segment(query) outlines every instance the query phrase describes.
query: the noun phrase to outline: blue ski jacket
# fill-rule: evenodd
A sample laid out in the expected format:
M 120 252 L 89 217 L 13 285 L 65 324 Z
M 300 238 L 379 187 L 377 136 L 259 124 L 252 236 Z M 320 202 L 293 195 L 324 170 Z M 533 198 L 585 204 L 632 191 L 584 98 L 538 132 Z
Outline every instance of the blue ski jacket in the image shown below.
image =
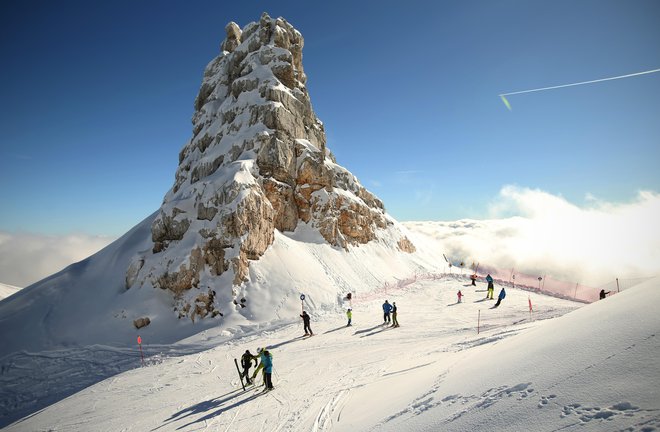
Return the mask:
M 388 303 L 384 303 L 382 307 L 383 307 L 383 311 L 386 313 L 390 313 L 392 309 L 392 305 Z
M 500 292 L 498 296 L 499 299 L 501 300 L 505 298 L 506 294 L 504 288 L 500 291 Z
M 272 355 L 268 352 L 263 350 L 260 356 L 261 363 L 262 363 L 266 373 L 272 373 L 272 366 L 273 368 L 272 359 Z
M 489 275 L 486 276 L 486 281 L 490 283 L 494 282 L 493 281 L 493 278 Z

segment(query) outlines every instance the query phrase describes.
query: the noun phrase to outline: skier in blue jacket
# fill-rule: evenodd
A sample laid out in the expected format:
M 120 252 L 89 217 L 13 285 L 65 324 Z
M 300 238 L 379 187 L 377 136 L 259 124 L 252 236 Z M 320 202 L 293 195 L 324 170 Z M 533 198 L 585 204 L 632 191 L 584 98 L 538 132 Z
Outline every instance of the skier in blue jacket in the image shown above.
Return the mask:
M 272 359 L 272 355 L 269 351 L 264 348 L 258 348 L 257 352 L 259 356 L 260 362 L 259 366 L 256 369 L 252 376 L 252 380 L 255 378 L 259 370 L 263 369 L 264 381 L 265 387 L 265 391 L 268 391 L 274 389 L 272 382 L 272 372 L 273 366 Z
M 385 302 L 382 307 L 383 308 L 384 316 L 384 324 L 387 324 L 391 322 L 390 315 L 390 314 L 392 310 L 392 306 L 393 305 L 389 304 L 388 300 L 385 300 Z
M 504 287 L 503 286 L 498 296 L 498 300 L 494 306 L 494 307 L 498 307 L 503 299 L 505 298 L 506 294 Z

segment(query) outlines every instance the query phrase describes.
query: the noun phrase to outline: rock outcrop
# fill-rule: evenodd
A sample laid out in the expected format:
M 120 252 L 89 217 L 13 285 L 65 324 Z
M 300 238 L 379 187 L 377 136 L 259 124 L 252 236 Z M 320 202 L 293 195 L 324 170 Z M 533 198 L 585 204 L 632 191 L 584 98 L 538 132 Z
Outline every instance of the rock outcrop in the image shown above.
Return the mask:
M 235 305 L 239 286 L 249 279 L 249 260 L 257 260 L 273 242 L 275 230 L 283 232 L 294 231 L 300 222 L 314 226 L 330 245 L 345 248 L 377 240 L 377 232 L 391 227 L 392 221 L 386 216 L 383 203 L 363 187 L 351 173 L 337 164 L 327 147 L 323 124 L 314 113 L 305 84 L 307 79 L 302 66 L 303 36 L 285 20 L 263 14 L 259 22 L 250 23 L 242 29 L 233 21 L 226 26 L 226 39 L 221 43 L 221 54 L 206 66 L 201 87 L 194 103 L 193 136 L 181 151 L 174 185 L 167 194 L 152 227 L 153 249 L 135 258 L 126 275 L 126 287 L 151 285 L 174 293 L 180 316 L 203 317 L 218 312 L 209 301 L 209 290 L 231 290 Z M 414 252 L 413 244 L 401 234 L 398 244 L 403 252 Z M 220 287 L 220 276 L 231 287 Z

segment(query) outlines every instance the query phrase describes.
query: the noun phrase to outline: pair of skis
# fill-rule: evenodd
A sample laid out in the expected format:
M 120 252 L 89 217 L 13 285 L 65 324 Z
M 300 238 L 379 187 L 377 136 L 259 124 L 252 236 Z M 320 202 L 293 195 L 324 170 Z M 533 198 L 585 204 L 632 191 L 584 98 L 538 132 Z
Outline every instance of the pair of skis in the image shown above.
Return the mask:
M 243 390 L 246 391 L 246 386 L 243 379 L 244 378 L 239 366 L 237 359 L 234 359 L 235 364 Z M 250 385 L 250 383 L 247 384 Z
M 246 384 L 244 382 L 243 375 L 240 369 L 237 359 L 234 359 L 235 364 L 239 378 L 241 382 L 241 385 L 244 391 L 246 391 Z M 253 383 L 248 383 L 247 386 L 252 385 L 256 387 L 255 380 L 256 382 L 256 378 L 251 382 Z M 264 390 L 260 393 L 264 393 L 268 391 L 269 390 Z

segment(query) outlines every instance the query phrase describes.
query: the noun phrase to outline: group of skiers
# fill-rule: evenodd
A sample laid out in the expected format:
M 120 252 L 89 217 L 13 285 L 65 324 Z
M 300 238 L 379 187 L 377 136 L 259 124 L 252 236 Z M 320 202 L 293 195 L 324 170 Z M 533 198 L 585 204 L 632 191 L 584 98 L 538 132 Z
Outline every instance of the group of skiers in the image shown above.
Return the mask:
M 245 351 L 241 358 L 241 364 L 243 368 L 241 375 L 241 379 L 245 378 L 247 384 L 252 384 L 261 369 L 265 387 L 264 391 L 269 391 L 273 389 L 272 378 L 273 365 L 272 355 L 266 348 L 258 348 L 255 355 L 251 354 L 249 350 Z M 390 325 L 390 327 L 399 327 L 396 302 L 390 303 L 386 299 L 382 306 L 383 312 L 383 325 Z M 313 336 L 314 334 L 310 325 L 310 316 L 307 312 L 303 310 L 300 316 L 303 320 L 305 336 Z M 489 273 L 485 278 L 487 285 L 487 290 L 486 299 L 494 300 L 494 280 Z M 507 295 L 504 287 L 502 287 L 497 300 L 493 308 L 498 307 Z M 352 306 L 347 308 L 346 314 L 348 321 L 346 327 L 352 326 Z M 599 294 L 600 299 L 603 299 L 611 292 L 602 290 Z M 458 304 L 462 302 L 463 294 L 460 289 L 457 293 L 458 299 Z M 473 286 L 476 286 L 476 273 L 470 276 Z M 251 376 L 249 372 L 254 360 L 256 368 Z M 350 292 L 345 299 L 350 302 L 351 298 Z
M 494 281 L 491 275 L 489 274 L 485 277 L 487 284 L 487 292 L 486 299 L 494 300 Z M 506 292 L 503 286 L 498 296 L 498 299 L 496 303 L 493 307 L 495 308 L 499 306 L 506 295 Z M 461 303 L 464 295 L 460 289 L 457 293 L 458 298 L 457 303 Z M 471 281 L 471 285 L 476 286 L 476 281 L 477 277 L 475 273 L 470 276 Z
M 384 325 L 391 324 L 390 327 L 400 327 L 397 318 L 397 310 L 396 301 L 391 304 L 386 299 L 382 306 L 384 314 L 383 319 L 384 317 Z
M 241 364 L 243 369 L 241 378 L 245 378 L 247 384 L 252 384 L 260 370 L 262 371 L 265 388 L 265 391 L 269 391 L 274 389 L 272 382 L 272 373 L 273 369 L 272 354 L 265 348 L 257 348 L 257 354 L 255 355 L 251 354 L 249 350 L 245 351 L 241 358 Z M 250 377 L 249 370 L 252 365 L 252 361 L 254 360 L 256 368 L 253 374 Z

